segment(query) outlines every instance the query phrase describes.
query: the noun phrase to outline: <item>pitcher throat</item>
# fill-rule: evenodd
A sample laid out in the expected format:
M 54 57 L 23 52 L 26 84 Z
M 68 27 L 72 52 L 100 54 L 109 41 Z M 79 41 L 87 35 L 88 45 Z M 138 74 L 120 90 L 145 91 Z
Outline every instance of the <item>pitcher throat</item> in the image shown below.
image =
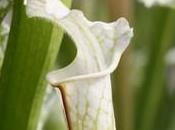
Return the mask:
M 116 130 L 115 125 L 115 121 L 113 108 L 112 99 L 111 88 L 107 88 L 110 86 L 105 86 L 107 85 L 96 87 L 98 86 L 89 86 L 85 87 L 79 86 L 80 87 L 65 85 L 61 85 L 56 89 L 61 92 L 62 99 L 64 112 L 65 112 L 65 118 L 66 116 L 68 130 Z M 77 90 L 75 91 L 71 91 L 70 87 L 74 87 L 74 90 Z M 82 91 L 81 91 L 83 87 L 84 92 L 82 92 Z M 95 92 L 93 93 L 88 93 L 90 92 Z M 99 91 L 102 90 L 104 91 Z

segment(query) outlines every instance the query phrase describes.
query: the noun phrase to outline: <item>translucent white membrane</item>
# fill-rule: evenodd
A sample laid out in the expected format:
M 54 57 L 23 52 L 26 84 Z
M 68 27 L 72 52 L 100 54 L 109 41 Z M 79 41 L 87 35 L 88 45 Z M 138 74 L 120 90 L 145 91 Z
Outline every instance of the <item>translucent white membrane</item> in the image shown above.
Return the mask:
M 126 19 L 122 18 L 116 21 L 111 23 L 97 22 L 92 22 L 86 19 L 82 12 L 78 10 L 69 10 L 61 1 L 57 0 L 28 0 L 26 6 L 26 12 L 29 17 L 41 17 L 56 23 L 66 31 L 75 43 L 77 50 L 77 54 L 75 58 L 71 64 L 62 69 L 51 72 L 47 75 L 47 79 L 52 86 L 57 87 L 57 90 L 61 92 L 63 98 L 65 113 L 68 120 L 69 127 L 73 130 L 115 130 L 115 124 L 113 108 L 112 100 L 111 87 L 110 75 L 116 68 L 122 54 L 129 44 L 130 40 L 133 35 L 133 32 L 128 23 Z

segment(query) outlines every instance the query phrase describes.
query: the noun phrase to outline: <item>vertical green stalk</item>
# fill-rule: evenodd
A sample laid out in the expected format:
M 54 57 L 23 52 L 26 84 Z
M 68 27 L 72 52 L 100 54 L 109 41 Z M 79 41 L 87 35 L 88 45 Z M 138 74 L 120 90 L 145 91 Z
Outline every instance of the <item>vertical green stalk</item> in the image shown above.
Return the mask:
M 12 25 L 11 28 L 8 44 L 2 69 L 0 79 L 0 130 L 36 130 L 38 118 L 40 112 L 44 94 L 45 93 L 46 85 L 45 75 L 53 66 L 59 49 L 63 33 L 63 31 L 54 24 L 44 20 L 37 18 L 28 18 L 25 13 L 25 8 L 23 4 L 23 0 L 14 0 Z M 70 5 L 70 0 L 65 1 Z
M 171 114 L 172 117 L 170 121 L 169 128 L 168 130 L 174 130 L 175 128 L 175 110 L 173 109 L 173 113 L 172 111 Z M 172 96 L 172 101 L 174 102 L 170 102 L 174 105 L 173 106 L 174 109 L 175 107 L 175 102 L 174 104 L 175 98 L 175 93 L 173 97 Z
M 139 94 L 143 95 L 139 98 L 140 102 L 139 106 L 142 111 L 142 114 L 140 118 L 140 127 L 138 127 L 138 130 L 149 130 L 153 129 L 155 121 L 157 114 L 158 108 L 161 102 L 160 102 L 163 95 L 163 91 L 165 86 L 165 76 L 164 78 L 165 72 L 165 65 L 164 60 L 167 50 L 172 42 L 173 35 L 172 35 L 174 30 L 173 28 L 174 24 L 173 26 L 174 20 L 173 22 L 174 12 L 172 11 L 166 11 L 165 15 L 168 14 L 167 18 L 163 16 L 163 19 L 167 19 L 164 21 L 159 23 L 157 27 L 162 29 L 163 30 L 158 30 L 159 32 L 157 37 L 155 37 L 159 39 L 156 39 L 152 45 L 148 66 L 144 84 L 142 89 L 142 93 Z M 160 12 L 158 16 L 162 16 Z

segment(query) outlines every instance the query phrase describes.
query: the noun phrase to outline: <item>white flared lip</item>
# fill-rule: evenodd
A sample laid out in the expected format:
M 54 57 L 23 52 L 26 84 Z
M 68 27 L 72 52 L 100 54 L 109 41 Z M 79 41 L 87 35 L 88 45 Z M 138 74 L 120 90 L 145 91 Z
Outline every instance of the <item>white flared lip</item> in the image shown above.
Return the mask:
M 58 85 L 66 82 L 70 82 L 80 80 L 95 78 L 98 78 L 109 75 L 115 70 L 118 65 L 120 58 L 124 50 L 121 49 L 120 52 L 117 53 L 117 59 L 116 57 L 112 59 L 113 62 L 105 69 L 101 71 L 92 73 L 85 74 L 79 75 L 75 75 L 68 77 L 63 78 L 65 79 L 59 78 L 58 80 L 58 71 L 61 71 L 59 70 L 53 71 L 49 73 L 48 72 L 47 79 L 51 85 L 55 86 L 59 86 Z M 34 14 L 32 15 L 27 15 L 30 17 L 40 17 L 41 14 L 41 17 L 45 17 L 47 20 L 47 17 L 50 17 L 55 11 L 60 12 L 56 17 L 58 18 L 56 19 L 63 19 L 67 16 L 73 11 L 77 11 L 75 9 L 71 10 L 70 10 L 65 6 L 63 4 L 60 0 L 53 0 L 53 2 L 47 2 L 47 3 L 44 9 L 42 8 L 40 8 L 44 6 L 43 5 L 41 2 L 42 5 L 39 9 L 42 11 L 46 12 L 46 14 L 43 14 L 39 12 L 38 15 L 36 12 L 36 14 L 31 10 Z M 92 25 L 97 24 L 99 23 L 105 25 L 109 25 L 109 26 L 114 23 L 107 23 L 99 21 L 92 22 L 88 20 L 89 25 L 94 26 Z M 125 18 L 121 18 L 118 20 L 122 20 L 127 23 L 127 25 L 130 29 L 129 34 L 128 34 L 131 38 L 133 35 L 133 29 L 129 27 L 129 24 Z M 24 3 L 27 7 L 28 5 L 29 4 L 33 4 L 39 2 L 36 0 L 25 0 Z M 59 5 L 61 11 L 58 11 L 58 8 L 54 8 L 54 3 Z M 62 69 L 65 69 L 71 66 L 74 62 L 73 60 L 73 62 L 64 68 Z M 40 2 L 43 0 L 38 1 Z M 49 1 L 47 0 L 46 0 L 44 1 Z M 127 45 L 128 46 L 129 42 Z
M 92 73 L 79 75 L 70 77 L 63 79 L 58 80 L 57 76 L 53 76 L 53 75 L 57 75 L 57 72 L 61 70 L 61 69 L 57 70 L 51 72 L 47 74 L 47 79 L 51 85 L 55 86 L 59 86 L 58 85 L 66 82 L 70 82 L 79 80 L 83 80 L 95 78 L 100 78 L 111 74 L 116 68 L 117 67 L 123 52 L 118 52 L 118 56 L 117 54 L 118 57 L 116 57 L 113 59 L 111 60 L 114 61 L 112 64 L 105 69 L 101 71 Z M 70 64 L 67 66 L 63 68 L 62 69 L 65 69 L 69 67 L 73 64 L 74 64 L 74 61 L 73 62 L 72 60 L 71 64 Z M 133 30 L 131 27 L 130 35 L 132 38 L 133 34 Z M 74 60 L 76 59 L 76 56 L 75 58 Z

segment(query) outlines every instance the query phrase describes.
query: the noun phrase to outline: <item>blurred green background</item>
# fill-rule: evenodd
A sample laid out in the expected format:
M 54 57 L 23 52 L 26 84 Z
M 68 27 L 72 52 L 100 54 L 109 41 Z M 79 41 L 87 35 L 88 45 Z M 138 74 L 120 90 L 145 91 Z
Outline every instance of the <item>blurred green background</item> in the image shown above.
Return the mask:
M 135 0 L 73 0 L 72 4 L 72 8 L 81 9 L 90 20 L 100 20 L 108 22 L 115 20 L 120 17 L 125 17 L 129 20 L 130 24 L 134 29 L 134 37 L 129 47 L 122 57 L 119 67 L 112 75 L 113 91 L 113 97 L 116 120 L 116 123 L 118 130 L 175 130 L 175 46 L 175 11 L 169 8 L 157 6 L 151 8 L 147 8 L 141 3 Z M 50 111 L 44 126 L 44 130 L 65 130 L 65 121 L 61 107 L 53 105 L 52 109 L 46 111 Z M 71 62 L 75 55 L 76 51 L 73 43 L 67 35 L 65 35 L 58 58 L 58 66 L 63 67 Z M 54 104 L 59 104 L 56 100 Z M 59 112 L 57 108 L 60 108 Z

